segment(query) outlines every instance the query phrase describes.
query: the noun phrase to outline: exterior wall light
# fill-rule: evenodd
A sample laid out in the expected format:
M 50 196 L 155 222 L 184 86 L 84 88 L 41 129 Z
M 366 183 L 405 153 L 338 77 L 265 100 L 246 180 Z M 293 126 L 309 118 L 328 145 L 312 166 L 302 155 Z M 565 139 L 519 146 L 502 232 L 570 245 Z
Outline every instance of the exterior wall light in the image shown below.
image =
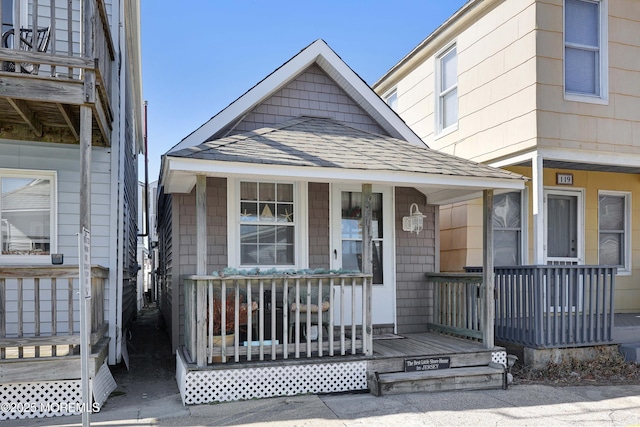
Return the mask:
M 425 215 L 420 212 L 416 203 L 413 203 L 410 207 L 410 215 L 407 217 L 403 217 L 403 231 L 407 231 L 413 233 L 419 234 L 423 229 L 423 221 L 426 215 Z

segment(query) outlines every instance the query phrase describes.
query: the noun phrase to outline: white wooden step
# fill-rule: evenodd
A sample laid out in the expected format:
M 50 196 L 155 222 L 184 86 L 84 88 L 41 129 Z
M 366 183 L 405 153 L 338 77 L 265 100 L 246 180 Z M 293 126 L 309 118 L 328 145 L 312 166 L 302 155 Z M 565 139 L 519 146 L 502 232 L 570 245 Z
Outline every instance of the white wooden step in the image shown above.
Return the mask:
M 427 371 L 383 373 L 370 373 L 368 380 L 370 392 L 377 396 L 421 392 L 431 392 L 457 390 L 495 389 L 506 388 L 506 371 L 501 365 L 488 366 L 457 368 Z

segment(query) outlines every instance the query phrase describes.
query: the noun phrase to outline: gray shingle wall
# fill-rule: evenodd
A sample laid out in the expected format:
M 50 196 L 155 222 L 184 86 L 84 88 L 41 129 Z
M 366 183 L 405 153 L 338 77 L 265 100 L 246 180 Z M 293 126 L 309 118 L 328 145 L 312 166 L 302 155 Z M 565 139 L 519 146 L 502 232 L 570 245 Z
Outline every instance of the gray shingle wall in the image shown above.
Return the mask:
M 226 178 L 207 178 L 207 250 L 208 254 L 207 261 L 207 273 L 227 267 L 227 218 L 227 189 Z M 196 223 L 195 188 L 190 194 L 177 195 L 178 199 L 180 216 L 180 274 L 195 274 L 196 268 Z
M 397 187 L 395 191 L 396 239 L 397 237 L 396 258 L 397 312 L 398 333 L 426 332 L 426 323 L 431 320 L 433 312 L 433 291 L 427 287 L 427 283 L 424 278 L 424 272 L 435 272 L 435 206 L 427 205 L 425 196 L 413 188 Z M 418 204 L 419 210 L 427 216 L 424 220 L 424 229 L 419 235 L 402 231 L 402 218 L 409 215 L 410 206 L 414 202 Z
M 309 268 L 313 269 L 320 268 L 330 269 L 329 229 L 329 184 L 325 183 L 309 183 L 308 189 L 309 207 Z
M 208 254 L 207 261 L 207 273 L 209 274 L 215 270 L 220 270 L 228 266 L 227 247 L 227 184 L 225 178 L 207 178 L 207 250 Z M 174 195 L 179 207 L 179 275 L 196 274 L 196 221 L 195 188 L 188 194 Z M 184 344 L 184 289 L 180 285 L 180 302 L 179 306 L 180 314 L 179 336 L 180 345 Z
M 300 115 L 328 117 L 347 123 L 357 128 L 378 134 L 387 135 L 385 131 L 365 112 L 329 77 L 315 64 L 306 69 L 302 74 L 249 113 L 241 123 L 230 134 L 241 133 L 280 123 Z M 226 135 L 227 129 L 219 134 Z

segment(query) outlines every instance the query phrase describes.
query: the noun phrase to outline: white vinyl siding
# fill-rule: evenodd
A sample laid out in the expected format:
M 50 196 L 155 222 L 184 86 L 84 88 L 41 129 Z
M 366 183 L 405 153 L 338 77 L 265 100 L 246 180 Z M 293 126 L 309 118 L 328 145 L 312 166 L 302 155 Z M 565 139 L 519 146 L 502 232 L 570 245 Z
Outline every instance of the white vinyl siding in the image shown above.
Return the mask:
M 611 265 L 618 266 L 621 273 L 631 273 L 630 258 L 630 197 L 630 193 L 621 193 L 600 191 L 598 201 L 598 248 L 599 264 L 604 265 Z
M 567 99 L 580 101 L 607 100 L 608 96 L 607 73 L 607 9 L 606 0 L 565 0 L 564 7 L 564 73 L 565 95 Z
M 437 125 L 437 133 L 444 133 L 456 129 L 458 122 L 458 99 L 457 52 L 456 47 L 454 44 L 437 57 L 437 74 L 436 83 L 437 103 L 436 107 Z
M 52 237 L 57 240 L 51 251 L 64 254 L 64 265 L 78 265 L 79 195 L 80 188 L 79 179 L 80 160 L 77 147 L 60 144 L 39 144 L 3 142 L 0 146 L 0 168 L 15 169 L 16 164 L 30 171 L 51 171 L 56 173 L 55 209 L 57 218 L 55 222 L 56 230 Z M 115 257 L 115 252 L 109 251 L 111 200 L 110 171 L 110 153 L 108 148 L 93 147 L 92 154 L 91 236 L 92 244 L 92 265 L 110 266 L 110 257 Z M 50 257 L 42 257 L 38 263 L 50 264 Z

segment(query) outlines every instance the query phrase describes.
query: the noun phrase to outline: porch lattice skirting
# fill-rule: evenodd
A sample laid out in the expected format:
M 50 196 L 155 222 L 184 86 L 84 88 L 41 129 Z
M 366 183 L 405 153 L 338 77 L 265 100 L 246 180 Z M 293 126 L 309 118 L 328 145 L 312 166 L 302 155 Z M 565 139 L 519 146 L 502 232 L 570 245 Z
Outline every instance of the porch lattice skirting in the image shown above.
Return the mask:
M 0 384 L 0 420 L 38 418 L 79 414 L 75 410 L 75 402 L 82 402 L 81 380 L 60 380 L 53 381 Z
M 80 414 L 83 409 L 82 403 L 81 380 L 65 380 L 0 384 L 0 420 L 25 419 L 75 415 Z M 116 389 L 116 384 L 105 361 L 93 381 L 94 402 L 101 406 L 106 400 L 111 392 Z M 91 403 L 84 406 L 89 409 Z
M 178 353 L 177 360 L 177 377 L 182 400 L 185 405 L 243 400 L 281 396 L 288 396 L 311 393 L 324 393 L 363 390 L 367 389 L 366 375 L 367 361 L 358 361 L 334 363 L 300 364 L 289 366 L 275 366 L 255 368 L 240 368 L 217 370 L 188 371 L 184 362 Z

